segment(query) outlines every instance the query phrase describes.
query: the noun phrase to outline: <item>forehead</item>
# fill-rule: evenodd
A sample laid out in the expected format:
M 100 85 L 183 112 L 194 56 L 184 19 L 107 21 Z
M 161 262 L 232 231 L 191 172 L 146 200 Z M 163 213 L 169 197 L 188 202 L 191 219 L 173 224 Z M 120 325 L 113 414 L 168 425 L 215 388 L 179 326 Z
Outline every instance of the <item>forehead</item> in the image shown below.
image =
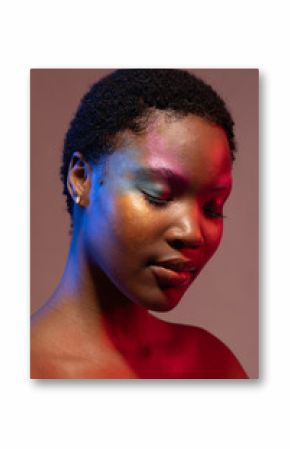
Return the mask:
M 210 184 L 230 178 L 232 165 L 228 141 L 224 130 L 218 126 L 202 118 L 190 114 L 184 117 L 173 117 L 161 112 L 150 124 L 144 133 L 137 135 L 130 131 L 126 131 L 122 134 L 119 148 L 113 155 L 112 162 L 116 171 L 131 170 L 140 166 L 150 167 L 154 169 L 167 169 L 189 179 L 194 179 L 196 184 L 205 185 Z

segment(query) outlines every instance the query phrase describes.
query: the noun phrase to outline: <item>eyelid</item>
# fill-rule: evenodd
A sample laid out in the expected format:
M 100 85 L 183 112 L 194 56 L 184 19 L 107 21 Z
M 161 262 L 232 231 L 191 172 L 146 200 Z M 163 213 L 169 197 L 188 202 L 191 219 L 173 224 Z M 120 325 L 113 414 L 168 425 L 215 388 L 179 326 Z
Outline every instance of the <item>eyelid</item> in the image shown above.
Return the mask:
M 159 206 L 165 206 L 170 202 L 173 200 L 171 198 L 165 199 L 163 199 L 157 196 L 154 196 L 145 191 L 144 191 L 140 189 L 140 190 L 147 201 L 151 204 Z
M 220 203 L 215 200 L 216 199 L 210 199 L 212 200 L 206 202 L 203 207 L 203 209 L 211 218 L 215 219 L 222 218 L 222 219 L 227 217 L 223 214 L 223 209 L 225 204 L 225 200 Z
M 168 200 L 172 198 L 172 192 L 170 188 L 167 183 L 160 181 L 151 181 L 143 180 L 142 182 L 138 182 L 137 185 L 138 188 L 142 193 L 151 197 L 163 200 Z

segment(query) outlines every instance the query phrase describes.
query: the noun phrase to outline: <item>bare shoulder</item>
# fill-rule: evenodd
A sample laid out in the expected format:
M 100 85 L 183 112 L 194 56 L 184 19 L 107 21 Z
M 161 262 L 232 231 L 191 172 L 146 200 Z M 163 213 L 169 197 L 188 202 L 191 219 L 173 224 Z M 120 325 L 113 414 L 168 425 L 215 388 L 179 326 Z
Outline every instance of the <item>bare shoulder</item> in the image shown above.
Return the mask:
M 68 329 L 58 328 L 55 324 L 55 319 L 50 319 L 45 315 L 33 317 L 31 327 L 30 350 L 30 375 L 31 379 L 84 379 L 107 378 L 136 378 L 134 371 L 128 367 L 118 353 L 102 345 L 96 346 L 91 354 L 86 340 L 82 341 L 78 332 L 73 332 Z
M 187 366 L 188 378 L 213 379 L 246 379 L 249 377 L 236 357 L 226 344 L 206 330 L 198 327 L 180 324 L 176 324 L 170 323 L 173 333 L 173 341 L 177 341 L 181 350 L 180 356 L 184 359 Z
M 72 357 L 70 346 L 68 340 L 70 333 L 64 328 L 60 332 L 60 328 L 57 324 L 57 318 L 51 313 L 39 313 L 39 312 L 32 316 L 30 331 L 30 377 L 33 379 L 46 379 L 69 378 L 71 373 L 71 366 L 75 366 L 77 363 L 77 358 Z
M 30 336 L 30 376 L 32 379 L 59 378 L 61 373 L 61 357 L 58 356 L 59 351 L 55 336 L 50 330 L 49 322 L 45 319 L 34 316 L 31 321 Z

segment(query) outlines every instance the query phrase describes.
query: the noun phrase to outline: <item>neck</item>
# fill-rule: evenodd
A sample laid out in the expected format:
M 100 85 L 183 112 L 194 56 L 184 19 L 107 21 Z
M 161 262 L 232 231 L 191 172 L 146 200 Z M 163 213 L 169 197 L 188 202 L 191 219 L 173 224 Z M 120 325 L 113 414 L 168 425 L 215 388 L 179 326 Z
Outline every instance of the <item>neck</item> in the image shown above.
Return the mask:
M 86 338 L 92 342 L 109 344 L 123 351 L 133 351 L 140 345 L 154 343 L 152 328 L 152 323 L 157 321 L 145 308 L 133 302 L 120 292 L 100 268 L 93 267 L 86 255 L 82 237 L 78 235 L 73 237 L 67 262 L 63 276 L 49 303 L 51 310 L 59 312 L 60 324 L 66 323 L 82 331 Z

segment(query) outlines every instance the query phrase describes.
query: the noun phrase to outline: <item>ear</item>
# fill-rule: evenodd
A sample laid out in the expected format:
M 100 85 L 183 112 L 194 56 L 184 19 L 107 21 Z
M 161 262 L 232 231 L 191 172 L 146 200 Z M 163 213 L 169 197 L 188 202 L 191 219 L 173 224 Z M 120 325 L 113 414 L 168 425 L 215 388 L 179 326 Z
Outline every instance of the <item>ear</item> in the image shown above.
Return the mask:
M 91 187 L 91 178 L 92 170 L 90 164 L 86 162 L 82 154 L 78 152 L 74 152 L 71 158 L 68 171 L 67 180 L 67 187 L 74 202 L 80 206 L 85 207 L 89 204 L 89 195 Z

